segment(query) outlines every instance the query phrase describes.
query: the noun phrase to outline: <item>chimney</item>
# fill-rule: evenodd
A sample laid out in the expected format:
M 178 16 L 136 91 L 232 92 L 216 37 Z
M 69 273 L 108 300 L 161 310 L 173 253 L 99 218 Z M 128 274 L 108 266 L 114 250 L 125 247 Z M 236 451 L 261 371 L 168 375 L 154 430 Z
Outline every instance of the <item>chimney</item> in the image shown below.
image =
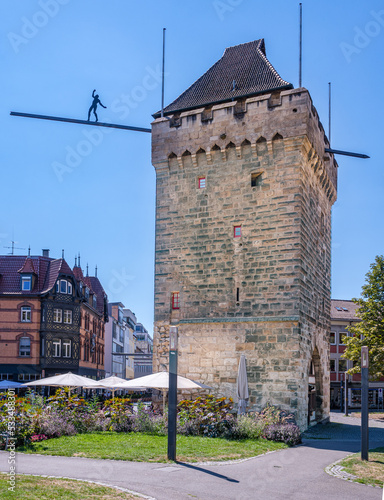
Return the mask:
M 50 250 L 48 249 L 43 249 L 42 251 L 42 255 L 45 257 L 49 257 L 49 254 Z

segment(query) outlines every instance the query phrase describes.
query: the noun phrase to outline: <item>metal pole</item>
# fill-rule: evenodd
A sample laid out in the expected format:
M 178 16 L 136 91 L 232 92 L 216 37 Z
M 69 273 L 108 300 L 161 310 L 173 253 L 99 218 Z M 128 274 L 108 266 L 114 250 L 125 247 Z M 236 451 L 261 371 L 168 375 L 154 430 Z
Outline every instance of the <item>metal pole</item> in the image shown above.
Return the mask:
M 344 401 L 343 384 L 343 373 L 341 373 L 339 374 L 340 378 L 340 412 L 343 413 L 344 409 Z
M 299 44 L 299 89 L 302 85 L 302 3 L 299 4 L 300 8 L 300 25 Z
M 329 124 L 328 137 L 329 143 L 331 146 L 331 82 L 328 83 L 329 87 Z
M 161 111 L 161 117 L 164 117 L 164 84 L 165 76 L 164 78 L 165 72 L 165 36 L 166 28 L 163 28 L 163 46 L 162 65 L 162 92 Z
M 344 388 L 345 396 L 345 416 L 348 416 L 348 376 L 346 372 L 345 374 L 345 384 Z
M 368 461 L 369 435 L 369 426 L 368 401 L 368 392 L 369 384 L 368 380 L 369 376 L 368 348 L 368 347 L 364 345 L 361 349 L 361 460 Z
M 169 390 L 168 413 L 168 459 L 176 462 L 176 443 L 177 421 L 177 357 L 178 353 L 177 348 L 178 327 L 171 326 L 169 336 Z

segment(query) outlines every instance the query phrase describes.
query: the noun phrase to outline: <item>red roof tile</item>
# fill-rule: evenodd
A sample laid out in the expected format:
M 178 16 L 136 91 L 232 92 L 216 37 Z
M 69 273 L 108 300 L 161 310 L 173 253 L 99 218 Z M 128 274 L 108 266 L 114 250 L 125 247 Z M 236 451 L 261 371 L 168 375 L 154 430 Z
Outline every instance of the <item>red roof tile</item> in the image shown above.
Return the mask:
M 36 274 L 33 264 L 32 259 L 29 257 L 28 256 L 25 260 L 25 261 L 22 268 L 17 272 L 19 273 L 31 273 Z

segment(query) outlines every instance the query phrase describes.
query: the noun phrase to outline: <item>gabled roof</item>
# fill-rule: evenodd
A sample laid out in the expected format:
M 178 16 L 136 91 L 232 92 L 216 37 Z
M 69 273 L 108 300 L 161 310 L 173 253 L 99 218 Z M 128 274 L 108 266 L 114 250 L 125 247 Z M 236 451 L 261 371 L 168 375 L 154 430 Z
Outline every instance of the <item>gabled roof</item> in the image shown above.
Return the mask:
M 33 264 L 32 258 L 28 257 L 25 260 L 25 261 L 22 268 L 18 270 L 18 273 L 29 273 L 36 274 Z
M 350 300 L 346 300 L 332 299 L 331 302 L 331 320 L 357 321 L 361 320 L 356 316 L 356 312 L 359 306 Z
M 92 292 L 96 294 L 97 306 L 97 310 L 100 314 L 104 314 L 104 298 L 106 295 L 104 290 L 98 278 L 96 277 L 92 277 L 88 276 L 84 278 L 86 284 L 90 289 Z
M 4 256 L 0 256 L 0 272 L 1 276 L 0 285 L 0 294 L 17 294 L 26 295 L 43 294 L 49 292 L 55 285 L 57 278 L 61 274 L 73 276 L 73 272 L 64 259 L 53 259 L 49 257 L 41 256 L 35 256 L 29 257 L 23 256 L 8 255 Z M 34 273 L 36 277 L 32 291 L 21 291 L 20 273 Z
M 84 284 L 84 276 L 81 267 L 77 266 L 74 266 L 73 271 L 74 277 L 75 275 L 76 280 L 80 282 L 81 280 Z
M 248 97 L 277 90 L 294 88 L 292 84 L 282 79 L 266 57 L 264 38 L 251 42 L 227 48 L 221 59 L 214 64 L 211 68 L 173 102 L 164 109 L 164 114 L 174 113 L 227 101 L 242 97 Z M 160 111 L 153 115 L 156 118 L 160 116 Z
M 57 279 L 60 274 L 68 275 L 73 277 L 73 272 L 64 259 L 51 259 L 49 268 L 49 272 L 47 274 L 47 278 L 45 283 L 44 288 L 41 292 L 46 293 L 50 291 L 55 285 Z

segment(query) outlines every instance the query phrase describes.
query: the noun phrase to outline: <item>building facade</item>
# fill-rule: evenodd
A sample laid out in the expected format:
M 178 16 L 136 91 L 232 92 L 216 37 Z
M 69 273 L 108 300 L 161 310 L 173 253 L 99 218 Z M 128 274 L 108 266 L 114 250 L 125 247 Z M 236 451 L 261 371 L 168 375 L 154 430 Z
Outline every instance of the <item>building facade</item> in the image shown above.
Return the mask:
M 236 379 L 240 354 L 246 354 L 251 407 L 259 409 L 269 402 L 293 412 L 302 429 L 310 422 L 327 419 L 329 414 L 330 249 L 331 229 L 331 207 L 336 199 L 337 181 L 337 165 L 332 154 L 325 151 L 329 144 L 308 91 L 304 88 L 295 89 L 280 77 L 266 57 L 264 41 L 258 40 L 227 49 L 222 58 L 176 100 L 164 109 L 163 118 L 158 112 L 152 125 L 152 160 L 157 178 L 155 275 L 154 370 L 168 363 L 169 325 L 177 325 L 179 333 L 179 373 L 214 387 L 219 393 L 236 398 Z
M 348 405 L 350 409 L 361 408 L 361 374 L 357 374 L 349 375 L 344 372 L 353 367 L 353 362 L 342 358 L 345 349 L 344 338 L 353 335 L 347 331 L 347 327 L 355 325 L 360 319 L 355 315 L 359 306 L 350 300 L 342 300 L 332 299 L 331 304 L 330 356 L 330 390 L 331 408 L 340 408 L 342 399 L 346 399 L 343 391 L 345 387 L 345 379 L 348 378 Z M 369 383 L 369 407 L 372 409 L 384 409 L 383 399 L 384 387 L 384 380 Z
M 145 376 L 151 374 L 153 371 L 153 341 L 149 334 L 147 330 L 140 322 L 135 325 L 134 340 L 135 338 L 135 352 L 136 354 L 134 362 L 134 378 Z
M 72 270 L 64 259 L 50 259 L 48 250 L 44 250 L 42 256 L 0 256 L 0 378 L 5 379 L 23 381 L 28 381 L 70 371 L 95 378 L 104 376 L 104 331 L 106 296 L 97 277 L 84 277 L 80 267 L 76 265 Z
M 125 357 L 121 355 L 117 355 L 116 353 L 124 353 L 125 323 L 123 320 L 123 304 L 118 302 L 108 304 L 109 321 L 106 330 L 106 362 L 105 367 L 107 376 L 116 376 L 121 378 L 125 378 Z

